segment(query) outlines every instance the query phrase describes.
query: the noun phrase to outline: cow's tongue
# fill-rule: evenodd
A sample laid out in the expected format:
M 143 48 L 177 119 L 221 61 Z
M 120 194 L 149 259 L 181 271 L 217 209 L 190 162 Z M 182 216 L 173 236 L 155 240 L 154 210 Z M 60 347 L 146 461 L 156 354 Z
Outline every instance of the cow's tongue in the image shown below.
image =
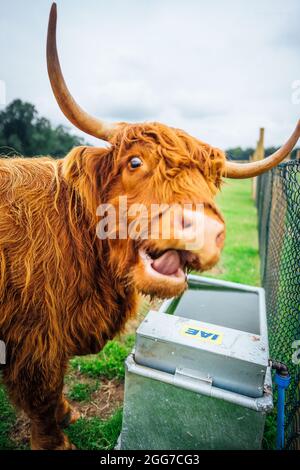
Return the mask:
M 169 250 L 159 257 L 160 258 L 155 259 L 153 263 L 152 262 L 152 267 L 158 272 L 165 275 L 170 275 L 175 274 L 180 267 L 181 266 L 180 261 L 180 257 L 177 251 L 175 250 Z

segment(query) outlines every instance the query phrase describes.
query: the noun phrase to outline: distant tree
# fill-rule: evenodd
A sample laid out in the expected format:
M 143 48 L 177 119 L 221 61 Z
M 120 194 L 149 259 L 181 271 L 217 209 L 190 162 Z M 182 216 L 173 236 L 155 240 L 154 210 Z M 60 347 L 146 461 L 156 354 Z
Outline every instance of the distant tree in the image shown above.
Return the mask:
M 235 148 L 231 148 L 226 151 L 227 156 L 229 159 L 236 160 L 249 160 L 249 159 L 252 155 L 254 153 L 254 149 L 253 148 L 249 148 L 243 149 L 241 147 L 237 147 Z
M 232 148 L 227 150 L 226 152 L 227 158 L 231 159 L 232 160 L 246 160 L 246 161 L 250 159 L 254 152 L 254 148 L 249 148 L 243 149 L 240 147 L 235 147 L 237 148 Z M 269 147 L 265 149 L 265 157 L 267 157 L 273 153 L 279 148 L 277 147 Z M 292 151 L 291 158 L 295 160 L 297 152 L 298 149 L 297 148 Z
M 24 156 L 49 155 L 56 157 L 64 156 L 72 147 L 85 144 L 83 139 L 68 132 L 67 128 L 61 125 L 53 127 L 48 119 L 39 116 L 37 110 L 33 104 L 16 99 L 7 106 L 4 110 L 0 112 L 0 154 L 20 154 Z
M 270 155 L 276 151 L 277 149 L 278 151 L 278 147 L 270 147 L 265 149 L 265 155 L 266 157 Z M 299 149 L 300 148 L 295 148 L 291 153 L 291 159 L 296 159 L 297 152 Z

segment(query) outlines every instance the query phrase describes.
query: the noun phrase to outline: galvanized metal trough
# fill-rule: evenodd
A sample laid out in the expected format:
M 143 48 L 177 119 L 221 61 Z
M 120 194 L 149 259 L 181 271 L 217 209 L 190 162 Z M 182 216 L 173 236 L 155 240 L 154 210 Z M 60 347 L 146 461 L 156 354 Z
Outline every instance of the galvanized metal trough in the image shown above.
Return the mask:
M 159 311 L 150 311 L 137 330 L 135 348 L 126 361 L 125 390 L 123 424 L 119 444 L 120 449 L 166 450 L 187 449 L 259 449 L 261 445 L 266 414 L 273 406 L 271 376 L 268 364 L 269 357 L 264 289 L 191 275 L 188 279 L 189 289 L 179 298 L 164 302 Z

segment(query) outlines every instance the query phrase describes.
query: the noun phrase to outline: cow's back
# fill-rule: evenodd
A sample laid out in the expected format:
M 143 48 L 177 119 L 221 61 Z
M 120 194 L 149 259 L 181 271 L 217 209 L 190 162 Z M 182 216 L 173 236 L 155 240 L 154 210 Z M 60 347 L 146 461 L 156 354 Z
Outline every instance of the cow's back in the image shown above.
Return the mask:
M 0 159 L 0 298 L 2 307 L 10 308 L 16 308 L 15 303 L 19 306 L 32 303 L 37 306 L 44 303 L 46 283 L 51 281 L 58 251 L 58 233 L 62 228 L 58 214 L 58 196 L 60 191 L 59 162 L 47 157 L 28 159 L 24 158 Z M 4 314 L 2 308 L 0 312 L 0 325 L 1 318 Z

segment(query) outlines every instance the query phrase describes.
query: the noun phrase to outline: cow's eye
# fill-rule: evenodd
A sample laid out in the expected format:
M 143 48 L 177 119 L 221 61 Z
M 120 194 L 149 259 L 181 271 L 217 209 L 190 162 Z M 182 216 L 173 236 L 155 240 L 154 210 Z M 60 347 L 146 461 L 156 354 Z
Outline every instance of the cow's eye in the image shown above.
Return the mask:
M 134 156 L 136 157 L 132 157 L 129 162 L 129 167 L 132 171 L 133 170 L 142 166 L 143 163 L 140 157 Z

